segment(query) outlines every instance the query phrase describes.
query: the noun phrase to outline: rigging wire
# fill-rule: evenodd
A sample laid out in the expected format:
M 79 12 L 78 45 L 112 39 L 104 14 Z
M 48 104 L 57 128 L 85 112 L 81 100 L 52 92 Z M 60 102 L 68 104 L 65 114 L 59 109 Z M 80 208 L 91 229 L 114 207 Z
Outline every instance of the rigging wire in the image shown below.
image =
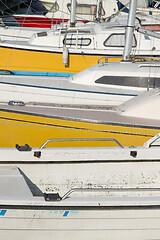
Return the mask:
M 21 31 L 22 27 L 20 27 L 17 37 L 17 38 L 14 42 L 14 44 L 9 57 L 5 67 L 4 71 L 6 71 L 12 56 L 15 49 L 16 43 Z M 31 5 L 33 0 L 31 0 L 31 1 L 29 5 Z M 1 79 L 3 79 L 3 75 L 2 74 Z M 25 22 L 25 17 L 24 20 Z
M 1 0 L 0 1 L 7 9 L 8 9 L 12 12 L 14 13 L 14 11 L 10 8 Z M 1 11 L 1 10 L 0 9 L 0 11 Z

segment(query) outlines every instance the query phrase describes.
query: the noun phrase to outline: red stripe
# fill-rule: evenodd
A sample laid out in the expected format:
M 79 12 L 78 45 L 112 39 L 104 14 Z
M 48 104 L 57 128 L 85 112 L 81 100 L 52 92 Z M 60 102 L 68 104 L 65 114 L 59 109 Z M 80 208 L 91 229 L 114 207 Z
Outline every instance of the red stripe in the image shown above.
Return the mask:
M 155 24 L 150 24 L 148 25 L 142 25 L 142 27 L 148 30 L 153 31 L 160 31 L 160 24 L 154 25 Z
M 52 24 L 53 25 L 58 24 L 65 22 L 66 22 L 70 19 L 65 19 L 55 18 L 53 19 L 45 17 L 34 17 L 20 16 L 16 16 L 18 15 L 14 16 L 14 18 L 18 21 L 21 26 L 26 27 L 35 27 L 46 28 L 50 28 Z M 82 22 L 86 22 L 88 21 L 84 21 Z

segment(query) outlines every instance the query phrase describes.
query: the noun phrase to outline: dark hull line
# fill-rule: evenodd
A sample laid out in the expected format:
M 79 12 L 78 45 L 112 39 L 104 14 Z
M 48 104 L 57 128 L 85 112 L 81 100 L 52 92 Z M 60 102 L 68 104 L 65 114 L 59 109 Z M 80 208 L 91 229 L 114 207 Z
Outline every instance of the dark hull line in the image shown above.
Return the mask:
M 121 210 L 158 210 L 160 209 L 160 205 L 145 205 L 121 206 L 56 206 L 50 205 L 52 206 L 36 205 L 0 205 L 0 209 L 5 209 L 5 210 L 9 209 L 22 210 L 63 210 L 75 210 L 86 211 L 84 210 L 90 211 L 94 211 L 100 210 L 100 211 Z

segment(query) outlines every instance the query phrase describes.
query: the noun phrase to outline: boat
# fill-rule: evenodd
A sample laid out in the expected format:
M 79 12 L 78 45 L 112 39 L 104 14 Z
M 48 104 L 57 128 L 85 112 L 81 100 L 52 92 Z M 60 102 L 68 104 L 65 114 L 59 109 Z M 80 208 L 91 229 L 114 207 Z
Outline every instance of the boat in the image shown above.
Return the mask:
M 0 69 L 14 71 L 24 71 L 24 75 L 28 72 L 46 72 L 59 73 L 59 76 L 62 76 L 79 72 L 97 63 L 98 59 L 105 56 L 110 61 L 118 61 L 122 59 L 123 50 L 125 42 L 125 29 L 128 23 L 123 19 L 118 21 L 106 23 L 91 23 L 75 27 L 75 11 L 71 11 L 71 20 L 70 27 L 64 27 L 53 30 L 54 29 L 33 34 L 29 41 L 21 41 L 5 40 L 0 42 L 0 56 L 3 56 L 3 59 L 0 63 Z M 159 42 L 160 34 L 151 34 L 146 38 L 147 30 L 141 31 L 138 22 L 136 24 L 136 31 L 132 45 L 132 54 L 134 57 L 138 56 L 141 58 L 158 58 L 159 54 Z M 141 33 L 144 33 L 143 37 Z M 21 60 L 23 55 L 23 61 Z M 80 60 L 81 64 L 78 64 Z
M 37 28 L 39 29 L 35 28 L 31 27 L 32 28 L 20 27 L 6 26 L 0 25 L 0 41 L 11 40 L 15 42 L 18 40 L 21 41 L 28 41 L 34 33 L 39 33 L 37 32 L 42 31 L 42 28 Z
M 110 62 L 100 63 L 69 77 L 61 77 L 57 71 L 57 76 L 28 76 L 14 75 L 14 71 L 1 71 L 0 90 L 0 102 L 5 102 L 7 103 L 13 100 L 17 100 L 22 101 L 26 104 L 30 104 L 30 102 L 36 102 L 40 104 L 51 104 L 74 105 L 81 106 L 79 105 L 98 106 L 117 106 L 138 95 L 149 90 L 160 87 L 160 62 L 137 61 L 131 62 L 122 61 L 120 62 Z
M 160 6 L 159 1 L 160 0 L 139 0 L 137 3 L 137 12 L 138 12 L 150 15 L 159 15 Z M 122 12 L 124 13 L 128 13 L 129 11 L 128 7 L 129 5 L 129 1 L 127 0 L 120 0 L 120 1 L 118 0 L 117 5 L 118 5 L 118 9 Z
M 102 57 L 108 58 L 108 61 L 118 61 L 122 59 L 123 51 L 125 42 L 125 26 L 118 23 L 104 23 L 102 24 L 97 23 L 93 24 L 87 24 L 82 27 L 80 27 L 56 30 L 55 31 L 51 30 L 35 34 L 31 37 L 29 41 L 8 41 L 0 41 L 0 69 L 19 71 L 30 71 L 37 72 L 35 71 L 46 72 L 58 72 L 62 74 L 70 74 L 79 72 L 93 65 L 97 64 L 99 58 Z M 135 57 L 138 56 L 142 58 L 148 57 L 148 59 L 154 58 L 158 58 L 159 54 L 159 39 L 153 37 L 146 37 L 140 33 L 135 33 L 131 55 Z M 23 61 L 21 60 L 23 55 Z
M 66 139 L 58 139 L 54 138 L 46 140 L 43 144 L 36 148 L 26 144 L 23 145 L 17 144 L 12 148 L 0 148 L 0 169 L 7 168 L 17 168 L 23 176 L 25 180 L 35 196 L 41 192 L 52 193 L 58 192 L 62 197 L 69 189 L 76 188 L 140 188 L 159 187 L 159 173 L 160 169 L 159 165 L 160 159 L 159 155 L 160 147 L 160 133 L 151 138 L 141 146 L 134 146 L 124 147 L 117 139 L 111 138 L 99 138 L 95 139 L 90 138 Z M 65 144 L 66 141 L 76 144 L 79 142 L 90 142 L 90 147 L 67 147 Z M 115 147 L 107 147 L 107 142 L 113 142 Z M 102 142 L 104 145 L 95 146 L 96 142 Z M 57 145 L 61 142 L 61 147 Z
M 106 106 L 97 107 L 99 106 L 78 105 L 80 106 L 46 103 L 30 102 L 26 105 L 22 102 L 14 101 L 9 104 L 1 101 L 0 110 L 0 128 L 1 132 L 0 147 L 14 147 L 16 143 L 23 145 L 27 143 L 34 147 L 40 146 L 45 140 L 53 138 L 59 139 L 60 138 L 81 138 L 82 134 L 86 138 L 115 138 L 125 146 L 132 146 L 141 145 L 150 138 L 160 131 L 160 123 L 158 118 L 154 118 L 155 114 L 150 116 L 150 110 L 158 112 L 159 90 L 154 89 L 142 94 L 145 100 L 141 102 L 145 110 L 146 94 L 151 100 L 153 97 L 153 101 L 144 117 L 143 116 L 144 111 L 141 111 L 141 115 L 127 116 L 127 112 L 133 108 L 128 107 L 125 115 L 123 111 L 119 111 L 119 108 L 123 110 L 123 103 L 121 108 L 118 106 L 117 108 Z M 65 141 L 63 145 L 72 147 L 76 146 L 74 142 L 69 142 Z M 79 141 L 78 146 L 92 146 L 89 142 L 85 144 Z M 94 146 L 100 146 L 105 144 L 96 142 Z M 140 101 L 138 106 L 135 102 L 135 109 L 140 107 Z M 107 146 L 113 146 L 113 143 L 107 143 Z M 130 105 L 130 101 L 135 101 L 135 99 L 130 99 L 128 105 Z M 152 95 L 148 96 L 148 92 Z M 154 100 L 156 95 L 156 101 Z M 9 139 L 8 136 L 12 136 Z M 43 99 L 43 93 L 42 96 L 42 101 Z
M 31 149 L 29 145 L 21 146 L 17 145 L 15 149 L 0 149 L 0 234 L 3 239 L 9 240 L 11 236 L 13 240 L 24 236 L 32 240 L 36 238 L 50 240 L 53 236 L 68 239 L 81 239 L 82 236 L 88 239 L 99 239 L 100 233 L 103 239 L 109 238 L 118 240 L 119 238 L 128 239 L 152 239 L 157 237 L 160 231 L 159 224 L 160 213 L 159 178 L 159 167 L 160 133 L 153 138 L 146 142 L 143 147 L 136 147 L 124 148 L 120 145 L 116 148 L 80 148 L 74 149 L 58 148 L 52 149 L 46 148 L 47 141 L 40 149 Z
M 8 26 L 6 24 L 0 25 L 0 40 L 3 42 L 7 40 L 10 40 L 14 42 L 15 43 L 18 41 L 29 41 L 31 37 L 34 33 L 37 34 L 44 31 L 44 29 L 39 27 L 40 28 L 32 27 L 34 26 L 25 28 L 27 27 L 12 26 Z M 156 17 L 149 15 L 148 16 L 141 13 L 137 13 L 136 15 L 140 22 L 141 22 L 141 26 L 143 26 L 143 28 L 153 31 L 159 31 L 160 27 L 159 26 L 159 20 L 158 16 Z M 108 23 L 108 27 L 112 28 L 116 27 L 120 27 L 121 23 L 125 24 L 123 25 L 127 24 L 127 19 L 125 15 L 119 15 L 112 18 L 111 17 Z M 56 45 L 56 38 L 54 44 Z M 93 30 L 94 28 L 96 26 L 93 26 Z M 50 29 L 46 29 L 46 31 L 48 30 Z M 51 32 L 50 35 L 52 35 Z
M 124 49 L 124 61 L 117 63 L 102 63 L 96 66 L 97 71 L 95 75 L 93 69 L 86 70 L 90 80 L 93 73 L 93 79 L 97 76 L 102 80 L 105 75 L 102 69 L 109 67 L 107 71 L 111 68 L 115 70 L 121 70 L 115 77 L 115 85 L 103 87 L 103 90 L 94 84 L 90 87 L 84 82 L 82 87 L 76 75 L 74 79 L 78 81 L 72 86 L 66 81 L 66 86 L 68 83 L 68 88 L 64 89 L 64 81 L 57 78 L 57 86 L 51 77 L 26 77 L 10 75 L 1 75 L 1 95 L 0 116 L 1 136 L 0 147 L 13 147 L 16 143 L 23 144 L 27 143 L 34 147 L 41 145 L 47 139 L 54 138 L 81 138 L 82 134 L 86 138 L 115 138 L 125 146 L 132 146 L 141 145 L 151 137 L 158 133 L 160 127 L 158 118 L 154 118 L 150 119 L 150 110 L 147 111 L 148 116 L 143 117 L 144 110 L 143 99 L 147 105 L 146 96 L 152 100 L 156 95 L 156 102 L 151 101 L 150 109 L 158 112 L 159 92 L 159 76 L 158 78 L 159 67 L 158 63 L 154 62 L 146 63 L 128 62 L 131 45 Z M 142 103 L 143 107 L 141 115 L 127 116 L 123 116 L 121 112 L 129 114 L 129 108 L 125 111 L 119 111 L 119 108 L 114 108 L 115 101 L 122 101 L 122 105 L 126 98 L 133 97 L 130 93 L 138 95 L 138 90 L 142 94 L 141 98 L 138 102 L 139 106 L 137 104 L 133 98 L 129 100 L 135 102 L 135 108 L 138 108 Z M 116 84 L 117 76 L 123 76 L 119 83 Z M 130 84 L 126 83 L 125 76 L 129 76 Z M 133 39 L 127 37 L 126 39 L 130 44 Z M 79 80 L 84 78 L 83 71 Z M 8 140 L 8 132 L 12 137 Z M 112 70 L 108 75 L 114 75 Z M 135 83 L 135 76 L 138 78 Z M 129 28 L 133 25 L 132 21 Z M 109 92 L 105 91 L 108 87 Z M 126 95 L 125 90 L 130 96 Z M 64 144 L 68 145 L 67 140 Z M 126 104 L 130 106 L 130 103 L 124 103 Z M 140 81 L 139 77 L 143 77 Z M 138 98 L 140 94 L 134 98 Z M 74 146 L 73 142 L 70 146 Z M 103 86 L 105 81 L 102 81 Z
M 144 13 L 140 11 L 136 13 L 136 17 L 140 24 L 143 28 L 148 30 L 153 31 L 159 32 L 160 30 L 160 17 L 159 13 L 158 15 L 151 15 Z M 123 19 L 124 22 L 127 16 L 126 15 L 128 14 L 119 13 L 118 15 L 114 15 L 107 19 L 109 20 L 106 21 L 111 22 L 115 22 Z
M 34 1 L 27 0 L 23 1 L 21 0 L 9 1 L 4 0 L 0 2 L 1 14 L 0 12 L 1 19 L 1 23 L 2 23 L 7 26 L 22 26 L 24 21 L 28 22 L 28 17 L 27 17 L 29 14 L 32 15 L 33 20 L 35 14 L 39 16 L 39 18 L 43 17 L 48 11 L 42 3 L 38 0 L 32 0 Z M 20 25 L 16 18 L 16 15 L 14 18 L 14 14 L 16 13 L 23 14 L 23 20 L 20 18 L 22 24 Z M 40 25 L 35 26 L 37 25 L 32 24 L 31 27 L 40 27 Z M 25 13 L 26 15 L 25 17 L 24 15 Z M 25 24 L 24 25 L 25 27 Z
M 0 92 L 1 92 L 0 101 L 6 103 L 17 100 L 24 102 L 24 104 L 36 103 L 40 105 L 47 104 L 51 105 L 55 104 L 83 106 L 93 106 L 98 107 L 117 106 L 134 97 L 146 91 L 160 87 L 160 66 L 159 61 L 136 61 L 128 61 L 130 53 L 129 49 L 127 62 L 124 53 L 124 60 L 120 62 L 108 62 L 106 58 L 104 58 L 105 62 L 101 62 L 102 58 L 99 59 L 99 63 L 75 75 L 67 77 L 61 77 L 61 73 L 55 71 L 55 76 L 24 76 L 14 75 L 15 71 L 1 71 Z
M 160 31 L 160 8 L 159 1 L 138 1 L 136 15 L 136 17 L 139 21 L 141 26 L 146 29 L 152 31 Z M 120 0 L 122 1 L 117 1 L 118 9 L 118 11 L 117 12 L 112 14 L 109 18 L 106 19 L 106 21 L 116 21 L 117 19 L 118 18 L 125 19 L 129 11 L 128 7 L 129 5 L 129 1 L 125 0 Z
M 23 26 L 25 27 L 50 28 L 54 25 L 64 23 L 69 21 L 70 17 L 71 6 L 70 2 L 57 1 L 59 2 L 51 0 L 45 0 L 41 1 L 43 5 L 41 5 L 37 0 L 32 3 L 32 6 L 34 3 L 34 8 L 25 9 L 28 3 L 29 6 L 29 2 L 24 4 L 20 3 L 18 8 L 13 6 L 12 11 L 7 12 L 2 19 L 3 23 L 8 26 L 13 25 Z M 100 1 L 101 7 L 101 14 L 97 17 L 96 15 L 97 9 L 97 1 L 88 2 L 84 1 L 77 1 L 77 8 L 76 13 L 77 19 L 83 22 L 94 21 L 97 19 L 104 21 L 110 17 L 110 16 L 119 14 L 119 12 L 123 13 L 128 12 L 129 1 L 113 1 L 106 0 Z M 159 13 L 158 6 L 155 1 L 149 1 L 138 1 L 137 12 L 151 14 L 157 17 Z M 159 22 L 155 23 L 152 18 L 151 26 L 149 30 L 155 30 L 159 27 Z M 144 16 L 142 19 L 144 20 Z M 9 9 L 4 9 L 7 10 Z M 26 13 L 27 10 L 27 15 Z M 152 26 L 155 25 L 157 26 Z
M 85 237 L 88 239 L 98 239 L 101 234 L 103 239 L 107 238 L 114 239 L 119 239 L 120 236 L 124 239 L 133 239 L 137 238 L 142 239 L 153 238 L 159 235 L 159 197 L 147 197 L 143 198 L 139 197 L 98 197 L 100 198 L 92 197 L 81 197 L 80 193 L 78 197 L 70 196 L 68 198 L 57 201 L 53 199 L 52 201 L 45 201 L 44 197 L 38 197 L 30 196 L 29 192 L 14 197 L 10 196 L 7 196 L 7 190 L 6 190 L 5 203 L 4 200 L 1 201 L 1 214 L 0 221 L 1 223 L 0 228 L 1 236 L 8 240 L 11 235 L 13 240 L 24 236 L 32 240 L 37 236 L 40 240 L 43 239 L 50 240 L 54 236 L 61 239 L 65 237 L 65 239 L 81 239 L 81 237 Z M 85 190 L 77 188 L 83 193 Z M 97 189 L 92 189 L 93 193 L 95 193 Z M 19 187 L 15 193 L 22 189 Z M 153 188 L 149 190 L 155 192 Z M 24 190 L 28 190 L 27 186 Z M 111 190 L 106 189 L 106 192 Z M 129 191 L 134 192 L 132 189 Z M 2 198 L 3 199 L 3 196 L 1 192 Z M 27 200 L 22 200 L 23 198 Z
M 19 4 L 19 8 L 12 8 L 12 11 L 8 11 L 6 10 L 4 15 L 2 18 L 3 23 L 7 25 L 16 25 L 25 27 L 50 28 L 54 25 L 56 25 L 70 21 L 71 5 L 71 1 L 65 1 L 61 0 L 57 2 L 52 0 L 42 1 L 34 0 L 31 4 L 28 0 L 26 4 L 21 1 L 21 4 Z M 76 19 L 85 23 L 89 21 L 95 21 L 98 15 L 98 19 L 104 19 L 110 15 L 117 10 L 117 5 L 115 0 L 104 0 L 97 2 L 97 0 L 87 1 L 82 0 L 77 2 Z M 96 6 L 98 2 L 98 7 Z M 29 6 L 29 9 L 26 7 Z

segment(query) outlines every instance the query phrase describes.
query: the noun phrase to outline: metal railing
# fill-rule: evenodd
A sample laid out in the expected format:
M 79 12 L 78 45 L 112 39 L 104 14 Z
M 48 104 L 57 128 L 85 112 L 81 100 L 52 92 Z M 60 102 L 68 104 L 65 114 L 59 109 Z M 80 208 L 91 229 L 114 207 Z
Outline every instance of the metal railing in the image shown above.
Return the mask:
M 138 56 L 140 57 L 136 56 L 132 56 L 131 54 L 130 59 L 132 61 L 134 61 L 139 60 L 144 62 L 152 60 L 159 61 L 160 61 L 160 57 L 146 56 Z M 117 58 L 118 59 L 123 57 L 121 56 L 113 56 L 115 57 L 111 56 L 102 56 L 104 57 L 100 57 L 98 60 L 98 65 L 102 59 L 105 59 L 105 63 L 107 63 L 110 58 Z
M 105 63 L 109 62 L 108 61 L 108 57 L 100 57 L 98 60 L 98 65 L 102 59 L 105 59 Z
M 100 192 L 128 192 L 126 191 L 135 192 L 150 191 L 160 191 L 160 188 L 92 188 L 94 189 L 90 188 L 74 188 L 70 190 L 65 194 L 64 195 L 61 199 L 61 200 L 65 200 L 68 197 L 73 193 L 78 192 L 83 192 L 81 193 L 88 192 L 92 193 L 97 192 L 95 193 Z
M 107 139 L 99 138 L 94 139 L 96 138 L 92 139 L 93 138 L 82 138 L 84 139 L 78 138 L 73 138 L 71 139 L 49 139 L 39 148 L 42 149 L 49 143 L 52 142 L 75 142 L 82 141 L 80 142 L 84 141 L 82 142 L 87 141 L 85 142 L 91 141 L 89 142 L 94 141 L 98 141 L 102 142 L 102 141 L 104 142 L 111 141 L 116 143 L 119 147 L 124 148 L 116 139 L 108 138 L 110 139 L 106 138 Z

